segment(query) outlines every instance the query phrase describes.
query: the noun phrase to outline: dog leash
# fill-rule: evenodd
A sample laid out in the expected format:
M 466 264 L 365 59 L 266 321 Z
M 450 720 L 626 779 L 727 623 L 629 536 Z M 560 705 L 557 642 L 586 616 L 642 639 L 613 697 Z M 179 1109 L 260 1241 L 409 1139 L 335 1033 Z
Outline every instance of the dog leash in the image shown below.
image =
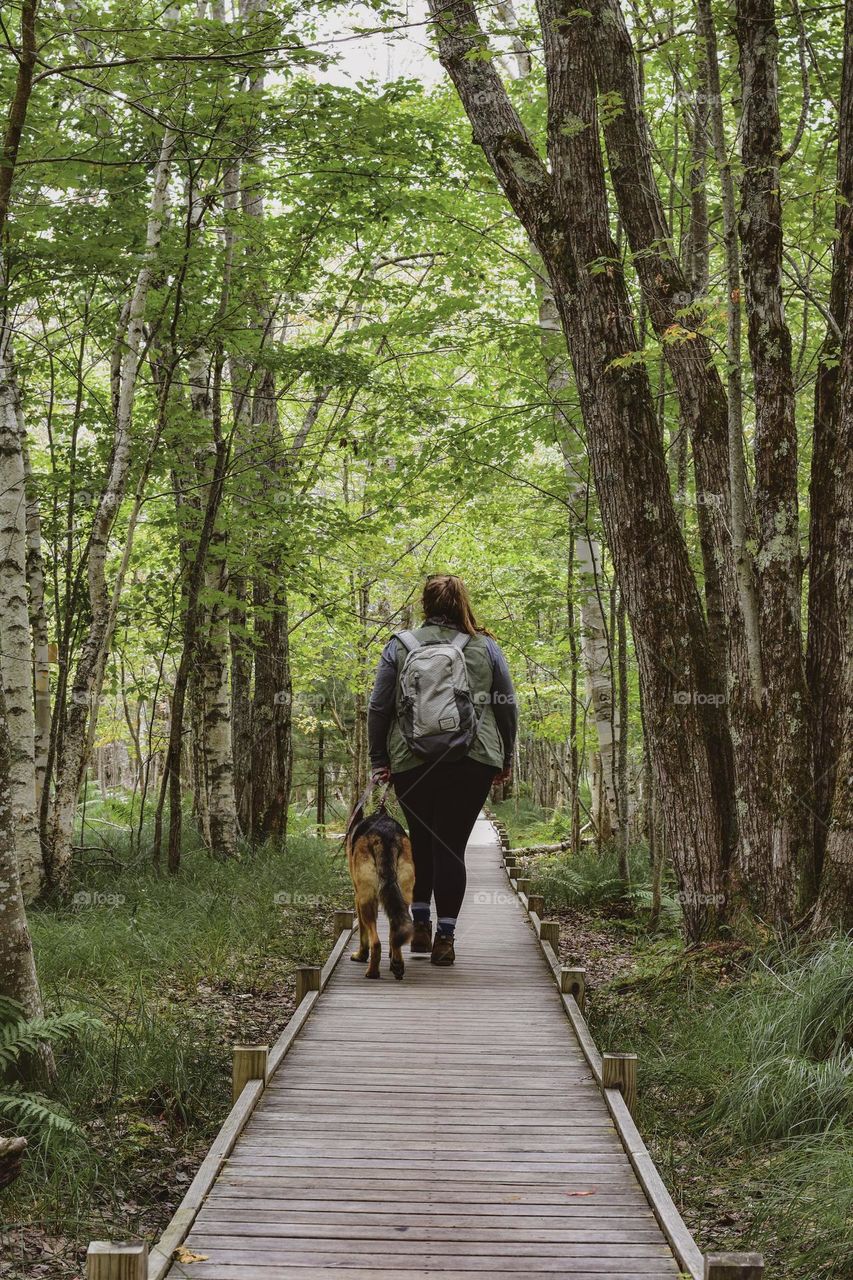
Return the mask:
M 344 845 L 348 839 L 357 823 L 359 814 L 363 814 L 363 807 L 376 787 L 380 785 L 377 780 L 371 779 L 352 810 L 344 836 Z M 387 808 L 386 803 L 387 794 L 391 786 L 391 781 L 387 780 L 383 786 L 377 804 L 377 811 L 382 812 Z

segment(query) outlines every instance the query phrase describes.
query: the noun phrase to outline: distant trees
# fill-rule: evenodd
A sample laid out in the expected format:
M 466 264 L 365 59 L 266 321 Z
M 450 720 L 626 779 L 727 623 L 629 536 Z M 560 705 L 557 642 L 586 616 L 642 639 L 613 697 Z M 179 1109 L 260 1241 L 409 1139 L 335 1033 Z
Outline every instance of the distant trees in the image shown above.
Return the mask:
M 0 65 L 7 108 L 0 199 L 4 223 L 0 373 L 0 664 L 7 705 L 10 799 L 23 893 L 68 892 L 82 853 L 80 802 L 116 742 L 133 783 L 133 847 L 177 870 L 190 820 L 214 858 L 285 833 L 293 798 L 322 825 L 367 781 L 366 702 L 374 661 L 388 633 L 415 618 L 420 576 L 448 565 L 468 575 L 481 610 L 506 647 L 525 703 L 515 792 L 561 810 L 573 841 L 618 839 L 625 875 L 629 840 L 646 829 L 660 886 L 664 847 L 676 870 L 691 936 L 712 932 L 743 907 L 781 926 L 808 917 L 821 930 L 850 919 L 849 767 L 850 665 L 849 499 L 851 108 L 849 14 L 842 83 L 833 80 L 838 15 L 813 16 L 814 82 L 803 96 L 801 60 L 778 55 L 770 0 L 742 0 L 733 36 L 705 0 L 664 17 L 601 0 L 580 11 L 541 0 L 537 30 L 507 2 L 490 12 L 491 43 L 468 0 L 432 0 L 440 53 L 459 94 L 401 84 L 352 91 L 325 81 L 307 10 L 267 2 L 142 9 L 146 27 L 125 32 L 96 0 L 51 11 L 22 4 L 10 30 L 19 56 Z M 807 555 L 800 507 L 811 484 Z

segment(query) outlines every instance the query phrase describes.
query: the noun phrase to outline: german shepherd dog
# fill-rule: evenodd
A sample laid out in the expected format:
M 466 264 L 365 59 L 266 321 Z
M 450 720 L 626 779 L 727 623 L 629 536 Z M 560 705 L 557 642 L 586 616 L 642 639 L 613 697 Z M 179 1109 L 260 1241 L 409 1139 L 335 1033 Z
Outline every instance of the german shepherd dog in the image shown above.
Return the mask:
M 390 969 L 396 979 L 402 980 L 405 969 L 401 948 L 412 937 L 413 925 L 409 912 L 414 884 L 414 863 L 408 833 L 386 810 L 383 803 L 371 816 L 365 817 L 362 802 L 353 811 L 348 828 L 346 844 L 348 864 L 355 892 L 361 943 L 350 959 L 357 962 L 368 962 L 365 978 L 380 979 L 381 946 L 377 928 L 378 907 L 380 902 L 390 922 Z

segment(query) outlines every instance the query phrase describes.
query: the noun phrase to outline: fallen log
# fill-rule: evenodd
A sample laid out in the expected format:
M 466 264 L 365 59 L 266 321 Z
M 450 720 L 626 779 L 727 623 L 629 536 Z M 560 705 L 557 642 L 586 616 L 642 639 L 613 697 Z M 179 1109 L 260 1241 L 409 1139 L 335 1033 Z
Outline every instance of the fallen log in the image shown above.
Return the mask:
M 564 852 L 572 848 L 572 841 L 568 839 L 555 844 L 520 847 L 511 848 L 510 852 L 513 857 L 517 857 L 536 856 L 546 854 Z

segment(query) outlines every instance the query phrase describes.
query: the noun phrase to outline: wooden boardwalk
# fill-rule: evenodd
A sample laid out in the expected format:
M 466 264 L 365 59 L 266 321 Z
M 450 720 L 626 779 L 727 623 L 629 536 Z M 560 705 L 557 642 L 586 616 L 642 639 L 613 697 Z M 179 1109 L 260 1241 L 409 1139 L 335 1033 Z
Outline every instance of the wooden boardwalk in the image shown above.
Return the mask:
M 424 959 L 408 961 L 404 982 L 393 981 L 384 955 L 382 981 L 370 983 L 346 954 L 266 1090 L 194 1222 L 184 1247 L 207 1260 L 173 1264 L 168 1275 L 203 1280 L 258 1280 L 291 1274 L 304 1280 L 364 1280 L 368 1277 L 498 1276 L 503 1280 L 571 1277 L 576 1280 L 674 1280 L 680 1271 L 643 1193 L 568 1019 L 526 914 L 506 882 L 494 829 L 481 819 L 468 848 L 469 890 L 459 928 L 457 967 L 437 970 Z

